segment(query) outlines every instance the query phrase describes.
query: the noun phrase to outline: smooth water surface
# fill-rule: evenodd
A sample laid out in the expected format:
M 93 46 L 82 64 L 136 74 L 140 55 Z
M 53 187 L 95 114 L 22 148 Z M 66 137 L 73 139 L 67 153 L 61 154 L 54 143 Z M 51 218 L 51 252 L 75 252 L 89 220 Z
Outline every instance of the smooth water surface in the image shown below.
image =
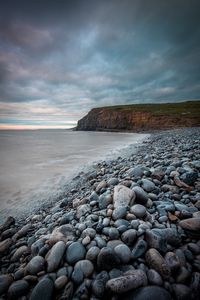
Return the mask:
M 37 130 L 35 131 L 0 131 L 0 220 L 9 215 L 17 216 L 22 212 L 27 210 L 46 200 L 55 193 L 61 192 L 64 184 L 84 166 L 90 163 L 104 158 L 108 155 L 111 157 L 117 154 L 118 150 L 129 145 L 141 141 L 146 135 L 140 134 L 97 132 L 81 132 L 62 130 Z

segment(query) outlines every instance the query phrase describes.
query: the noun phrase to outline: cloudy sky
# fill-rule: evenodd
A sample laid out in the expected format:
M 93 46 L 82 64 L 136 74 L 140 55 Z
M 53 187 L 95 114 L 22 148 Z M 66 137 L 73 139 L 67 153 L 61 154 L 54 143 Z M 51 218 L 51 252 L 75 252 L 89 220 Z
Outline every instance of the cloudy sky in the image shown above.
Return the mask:
M 75 125 L 78 120 L 92 108 L 106 105 L 155 102 L 173 102 L 200 98 L 200 0 L 64 0 L 5 0 L 0 0 L 0 128 L 20 128 L 71 127 Z

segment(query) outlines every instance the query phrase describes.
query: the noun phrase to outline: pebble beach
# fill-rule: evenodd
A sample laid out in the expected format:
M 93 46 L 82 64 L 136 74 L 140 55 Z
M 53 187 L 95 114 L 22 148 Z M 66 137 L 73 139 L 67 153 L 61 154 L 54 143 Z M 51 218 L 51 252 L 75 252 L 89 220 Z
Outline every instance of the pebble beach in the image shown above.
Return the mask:
M 62 300 L 90 300 L 106 299 L 117 300 L 121 299 L 126 300 L 155 300 L 157 296 L 161 300 L 193 300 L 200 299 L 200 134 L 200 128 L 188 128 L 152 133 L 150 137 L 138 146 L 136 151 L 126 157 L 118 157 L 117 159 L 100 161 L 88 172 L 81 172 L 63 195 L 53 204 L 46 205 L 25 218 L 19 220 L 10 215 L 5 222 L 0 225 L 0 299 L 41 300 L 57 299 Z

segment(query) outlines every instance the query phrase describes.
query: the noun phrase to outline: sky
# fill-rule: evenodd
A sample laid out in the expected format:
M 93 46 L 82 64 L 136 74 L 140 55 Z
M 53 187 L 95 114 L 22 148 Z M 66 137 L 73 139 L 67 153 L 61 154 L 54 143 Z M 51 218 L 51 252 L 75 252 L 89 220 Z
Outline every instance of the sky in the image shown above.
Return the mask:
M 64 0 L 20 0 L 0 0 L 0 129 L 70 128 L 76 125 L 77 120 L 83 117 L 91 108 L 119 104 L 178 102 L 191 99 L 196 100 L 200 98 L 200 0 Z

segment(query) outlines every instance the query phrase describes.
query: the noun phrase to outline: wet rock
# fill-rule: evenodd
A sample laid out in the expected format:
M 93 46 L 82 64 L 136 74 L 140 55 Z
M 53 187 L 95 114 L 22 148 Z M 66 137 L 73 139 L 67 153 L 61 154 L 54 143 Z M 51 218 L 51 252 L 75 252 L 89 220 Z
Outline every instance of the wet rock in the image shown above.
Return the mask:
M 11 275 L 7 274 L 5 275 L 0 275 L 0 296 L 6 292 L 13 281 L 13 277 Z
M 137 233 L 135 229 L 130 229 L 126 231 L 121 235 L 121 240 L 126 244 L 129 246 L 133 245 L 133 244 L 137 237 Z
M 157 299 L 162 300 L 172 300 L 172 299 L 168 291 L 165 289 L 161 287 L 157 286 L 148 286 L 146 287 L 142 287 L 138 289 L 125 294 L 124 296 L 123 294 L 123 300 L 148 300 L 153 300 Z
M 68 282 L 64 289 L 64 290 L 61 297 L 60 296 L 59 300 L 66 300 L 70 299 L 68 300 L 72 299 L 73 295 L 73 284 L 72 282 Z
M 24 226 L 13 236 L 12 240 L 13 238 L 13 241 L 15 241 L 20 238 L 25 236 L 32 228 L 32 224 L 28 224 Z
M 79 260 L 75 265 L 74 270 L 79 270 L 83 273 L 84 277 L 88 277 L 92 274 L 94 270 L 94 266 L 92 262 L 88 260 Z
M 52 247 L 50 251 L 47 255 L 46 257 L 47 263 L 47 272 L 49 272 L 49 273 L 54 271 L 58 268 L 63 257 L 63 255 L 65 251 L 66 245 L 63 241 L 59 241 Z
M 151 181 L 147 179 L 142 179 L 142 184 L 141 184 L 143 189 L 147 192 L 152 192 L 155 188 L 155 184 Z
M 168 279 L 169 278 L 171 273 L 170 274 L 170 269 L 167 265 L 164 259 L 161 255 L 156 249 L 152 248 L 146 252 L 145 258 L 147 263 L 151 268 L 156 270 L 164 279 Z
M 19 260 L 22 255 L 27 254 L 30 252 L 29 248 L 26 246 L 22 246 L 16 250 L 11 259 L 12 262 L 15 262 Z
M 191 292 L 192 292 L 190 288 L 185 285 L 181 284 L 173 284 L 172 286 L 173 290 L 173 294 L 174 294 L 176 299 L 179 300 L 187 300 L 191 299 Z
M 69 224 L 66 224 L 54 229 L 48 241 L 50 245 L 53 245 L 58 242 L 61 241 L 65 242 L 70 241 L 75 239 L 75 230 L 73 226 Z
M 135 289 L 139 287 L 147 285 L 147 279 L 146 275 L 143 271 L 139 270 L 133 270 L 129 274 L 112 279 L 111 279 L 107 282 L 106 287 L 113 292 L 119 294 L 121 294 L 133 289 Z
M 90 212 L 91 208 L 89 204 L 82 204 L 84 205 L 80 205 L 77 209 L 76 213 L 76 217 L 79 219 L 83 216 L 84 216 L 88 213 Z
M 124 206 L 120 206 L 122 207 L 118 207 L 113 210 L 112 216 L 113 220 L 121 219 L 125 217 L 127 213 L 127 208 Z
M 35 275 L 36 274 L 43 270 L 44 270 L 46 261 L 45 260 L 42 256 L 35 256 L 35 258 L 34 256 L 28 264 L 27 263 L 26 269 L 26 273 L 29 274 Z
M 143 205 L 139 204 L 136 204 L 132 206 L 130 211 L 138 218 L 143 218 L 146 214 L 146 209 Z
M 107 194 L 103 193 L 105 194 L 100 195 L 98 202 L 99 206 L 100 209 L 104 209 L 107 208 L 108 205 L 112 203 L 112 198 L 111 194 Z
M 0 243 L 0 255 L 3 254 L 8 251 L 8 250 L 12 244 L 12 240 L 13 239 L 9 238 L 1 242 Z
M 149 269 L 147 273 L 148 280 L 151 285 L 162 286 L 163 282 L 162 278 L 158 272 L 153 269 Z
M 98 247 L 94 246 L 92 247 L 88 250 L 88 251 L 86 255 L 86 259 L 92 261 L 92 262 L 96 262 L 97 257 L 100 251 L 100 249 Z
M 15 224 L 15 219 L 11 216 L 9 216 L 4 223 L 0 225 L 0 233 L 6 230 L 11 226 Z
M 183 220 L 179 222 L 179 226 L 181 226 L 186 232 L 188 234 L 193 237 L 200 237 L 200 217 L 196 218 L 191 218 Z
M 138 240 L 136 244 L 134 246 L 132 252 L 132 258 L 135 259 L 139 258 L 140 257 L 145 253 L 147 249 L 147 245 L 146 241 L 142 240 L 144 239 L 139 239 L 141 240 Z
M 20 280 L 13 282 L 10 286 L 8 290 L 8 299 L 18 299 L 18 298 L 27 294 L 29 289 L 29 285 L 27 281 L 23 280 Z
M 57 290 L 59 290 L 63 288 L 67 283 L 68 279 L 67 276 L 63 275 L 59 277 L 55 280 L 54 285 Z
M 99 270 L 110 270 L 117 266 L 120 262 L 120 260 L 119 258 L 112 248 L 106 247 L 105 247 L 100 250 L 100 251 L 97 258 L 97 266 Z
M 123 244 L 119 245 L 114 248 L 114 252 L 116 253 L 119 258 L 121 263 L 127 264 L 130 261 L 131 257 L 131 252 L 129 248 L 129 247 Z
M 143 205 L 146 205 L 148 201 L 148 195 L 141 187 L 137 186 L 133 187 L 132 189 L 135 193 L 136 196 L 135 201 L 136 202 Z
M 86 251 L 84 246 L 79 242 L 74 242 L 67 248 L 66 253 L 66 261 L 70 264 L 74 264 L 78 261 L 83 259 L 85 257 Z
M 52 300 L 53 298 L 54 283 L 53 282 L 50 278 L 45 278 L 41 280 L 40 280 L 33 290 L 30 297 L 30 300 Z
M 135 199 L 135 195 L 134 191 L 122 185 L 118 185 L 114 187 L 114 192 L 113 199 L 114 207 L 116 208 L 118 207 L 132 205 Z

